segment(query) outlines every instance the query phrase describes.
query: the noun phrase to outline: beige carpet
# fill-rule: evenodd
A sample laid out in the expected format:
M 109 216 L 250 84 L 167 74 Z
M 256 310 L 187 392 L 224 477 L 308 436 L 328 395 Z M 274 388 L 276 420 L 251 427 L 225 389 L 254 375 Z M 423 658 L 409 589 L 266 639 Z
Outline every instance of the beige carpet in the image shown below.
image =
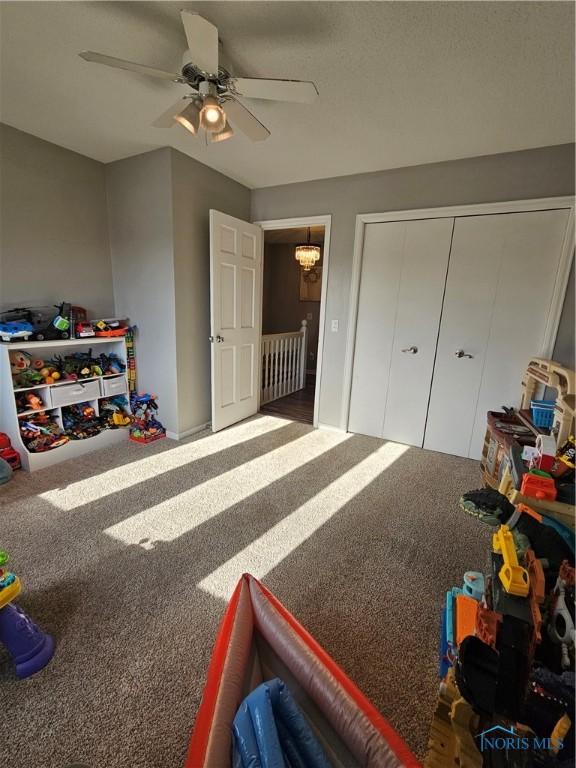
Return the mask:
M 216 435 L 204 435 L 181 444 L 167 440 L 147 447 L 128 444 L 30 475 L 19 473 L 13 482 L 0 488 L 0 546 L 8 549 L 25 588 L 19 603 L 58 640 L 56 655 L 46 670 L 25 682 L 15 678 L 6 657 L 0 650 L 0 763 L 8 768 L 61 768 L 74 761 L 98 768 L 181 768 L 218 624 L 233 583 L 244 570 L 257 574 L 329 652 L 392 723 L 418 755 L 423 756 L 437 689 L 436 672 L 439 612 L 445 588 L 460 582 L 464 570 L 484 567 L 489 532 L 457 509 L 460 493 L 479 485 L 479 469 L 475 462 L 361 437 L 312 430 L 309 426 L 262 415 Z

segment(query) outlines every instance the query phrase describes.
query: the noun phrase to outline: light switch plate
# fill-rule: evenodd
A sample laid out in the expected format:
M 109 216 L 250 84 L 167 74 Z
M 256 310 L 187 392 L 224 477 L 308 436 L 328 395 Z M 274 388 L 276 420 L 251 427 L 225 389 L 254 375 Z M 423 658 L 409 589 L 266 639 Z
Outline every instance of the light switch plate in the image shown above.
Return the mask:
M 333 319 L 331 322 L 331 331 L 334 332 L 338 332 L 339 328 L 339 323 L 338 319 Z

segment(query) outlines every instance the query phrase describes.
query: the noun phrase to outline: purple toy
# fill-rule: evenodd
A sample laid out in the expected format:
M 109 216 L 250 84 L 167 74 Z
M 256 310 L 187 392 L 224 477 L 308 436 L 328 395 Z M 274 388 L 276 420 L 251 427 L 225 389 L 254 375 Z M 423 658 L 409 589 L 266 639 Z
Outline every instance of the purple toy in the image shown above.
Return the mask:
M 5 645 L 16 667 L 16 676 L 21 678 L 30 676 L 44 668 L 54 654 L 54 639 L 41 630 L 24 612 L 21 608 L 9 603 L 0 609 L 0 642 Z
M 17 678 L 25 678 L 41 670 L 52 658 L 54 651 L 54 641 L 52 637 L 44 632 L 18 607 L 10 603 L 0 609 L 0 642 L 5 645 L 15 665 Z

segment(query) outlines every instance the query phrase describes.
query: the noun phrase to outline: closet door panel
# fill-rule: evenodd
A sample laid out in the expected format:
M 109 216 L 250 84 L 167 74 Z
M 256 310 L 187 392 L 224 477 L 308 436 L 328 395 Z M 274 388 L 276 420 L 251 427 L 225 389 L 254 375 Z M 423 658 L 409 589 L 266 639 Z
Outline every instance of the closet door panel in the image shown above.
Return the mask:
M 546 356 L 548 352 L 544 347 L 546 330 L 569 214 L 566 209 L 507 215 L 503 234 L 506 253 L 502 260 L 485 361 L 468 456 L 478 460 L 481 456 L 486 426 L 486 414 L 488 410 L 500 410 L 502 405 L 518 407 L 520 399 L 520 383 L 528 362 L 533 356 Z
M 453 223 L 453 218 L 370 224 L 366 226 L 363 252 L 349 421 L 348 430 L 418 446 L 422 444 Z M 413 354 L 407 351 L 412 347 L 418 350 Z
M 456 219 L 424 444 L 425 448 L 473 458 L 480 458 L 485 428 L 487 411 L 518 404 L 522 374 L 529 357 L 540 354 L 568 218 L 565 210 L 466 217 Z M 457 350 L 473 357 L 456 357 Z
M 379 437 L 382 433 L 393 339 L 396 302 L 401 273 L 405 225 L 404 221 L 386 224 L 367 224 L 365 229 L 359 297 L 348 429 L 352 432 Z
M 455 223 L 441 324 L 427 420 L 424 448 L 464 456 L 468 455 L 470 436 L 475 417 L 478 394 L 490 324 L 491 307 L 494 301 L 496 286 L 495 278 L 501 258 L 501 244 L 492 229 L 485 226 L 485 217 L 456 218 Z M 473 357 L 455 357 L 458 350 Z
M 382 438 L 421 447 L 423 442 L 427 411 L 450 248 L 450 244 L 454 220 L 446 218 L 407 222 L 403 254 L 403 264 L 398 294 L 395 328 Z M 417 348 L 416 354 L 408 351 L 413 347 Z

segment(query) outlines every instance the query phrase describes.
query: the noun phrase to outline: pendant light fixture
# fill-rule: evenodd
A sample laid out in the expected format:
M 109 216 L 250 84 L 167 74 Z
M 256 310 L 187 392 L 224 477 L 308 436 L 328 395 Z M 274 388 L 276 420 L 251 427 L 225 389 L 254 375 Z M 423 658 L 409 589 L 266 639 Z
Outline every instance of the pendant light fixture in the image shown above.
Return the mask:
M 311 236 L 311 228 L 308 226 L 307 239 L 306 244 L 297 245 L 295 251 L 295 258 L 300 264 L 304 271 L 310 271 L 320 259 L 321 251 L 320 246 L 311 244 L 310 242 Z

